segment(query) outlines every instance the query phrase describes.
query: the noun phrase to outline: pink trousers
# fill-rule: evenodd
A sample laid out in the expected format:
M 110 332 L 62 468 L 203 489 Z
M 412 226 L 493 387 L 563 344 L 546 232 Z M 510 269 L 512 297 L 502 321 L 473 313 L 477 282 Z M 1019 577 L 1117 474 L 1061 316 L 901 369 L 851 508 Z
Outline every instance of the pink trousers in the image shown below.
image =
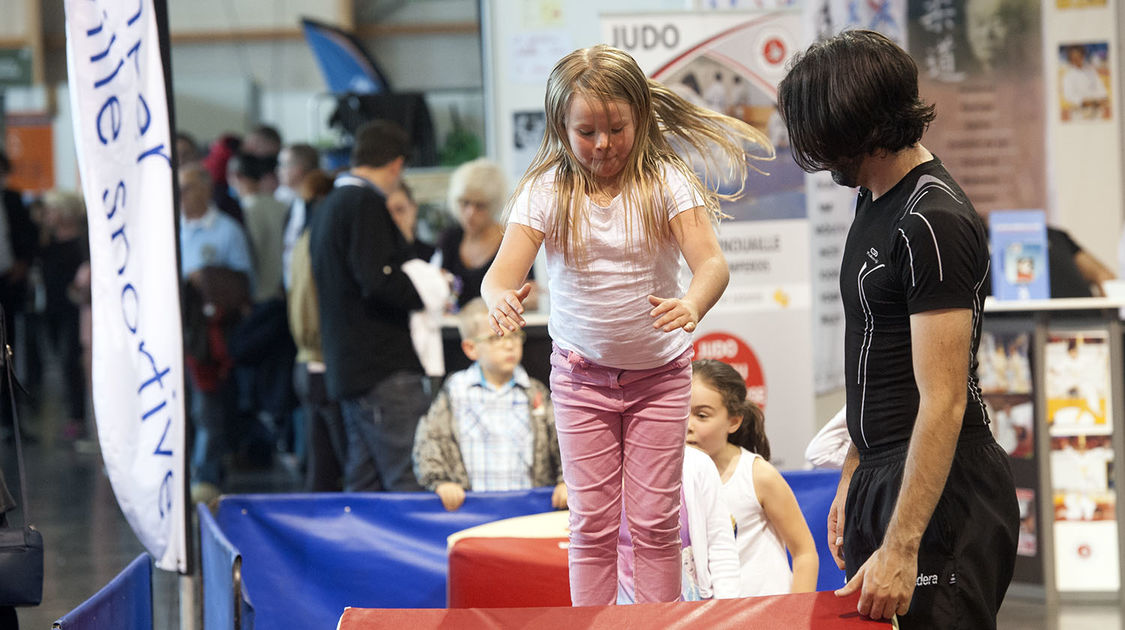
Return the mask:
M 681 595 L 681 576 L 679 520 L 683 457 L 691 390 L 691 348 L 663 367 L 644 370 L 622 370 L 598 365 L 556 346 L 551 358 L 551 390 L 570 512 L 569 574 L 572 602 L 575 606 L 614 604 L 617 593 L 617 548 L 623 497 L 626 517 L 635 552 L 635 586 L 637 603 L 678 601 Z

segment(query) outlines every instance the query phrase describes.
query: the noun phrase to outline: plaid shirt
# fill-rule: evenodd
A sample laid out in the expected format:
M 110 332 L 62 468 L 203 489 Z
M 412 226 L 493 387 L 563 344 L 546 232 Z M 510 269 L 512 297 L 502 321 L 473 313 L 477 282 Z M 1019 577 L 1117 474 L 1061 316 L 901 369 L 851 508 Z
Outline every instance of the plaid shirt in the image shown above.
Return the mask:
M 499 388 L 487 383 L 479 366 L 475 363 L 467 369 L 449 376 L 427 414 L 419 423 L 413 452 L 416 477 L 425 488 L 433 490 L 441 482 L 454 482 L 469 490 L 510 490 L 552 485 L 562 482 L 560 459 L 552 407 L 547 388 L 518 366 L 511 381 Z

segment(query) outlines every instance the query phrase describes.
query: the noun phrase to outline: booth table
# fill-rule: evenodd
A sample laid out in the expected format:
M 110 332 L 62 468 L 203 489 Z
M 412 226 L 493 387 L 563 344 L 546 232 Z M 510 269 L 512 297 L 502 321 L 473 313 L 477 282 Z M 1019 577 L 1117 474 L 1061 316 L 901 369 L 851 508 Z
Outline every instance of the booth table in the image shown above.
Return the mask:
M 426 630 L 443 628 L 525 628 L 539 630 L 561 629 L 574 630 L 587 628 L 621 630 L 658 628 L 668 630 L 705 628 L 709 630 L 752 628 L 756 630 L 815 630 L 888 629 L 893 626 L 888 622 L 877 622 L 859 616 L 857 612 L 858 594 L 838 599 L 831 591 L 766 597 L 620 606 L 532 608 L 412 609 L 346 609 L 339 622 L 338 630 L 371 630 L 377 628 L 408 628 L 412 630 Z
M 448 608 L 492 608 L 570 606 L 567 555 L 568 511 L 555 511 L 501 520 L 457 532 L 449 537 Z

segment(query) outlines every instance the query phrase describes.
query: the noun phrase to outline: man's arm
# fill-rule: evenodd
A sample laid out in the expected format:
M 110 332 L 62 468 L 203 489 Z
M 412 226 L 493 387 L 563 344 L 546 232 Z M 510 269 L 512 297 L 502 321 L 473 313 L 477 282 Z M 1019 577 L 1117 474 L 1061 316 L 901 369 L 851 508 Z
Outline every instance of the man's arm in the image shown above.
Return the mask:
M 915 586 L 919 545 L 943 490 L 952 463 L 965 409 L 972 328 L 972 312 L 967 309 L 946 309 L 911 315 L 911 328 L 913 365 L 920 396 L 919 408 L 908 451 L 900 492 L 882 544 L 838 594 L 845 595 L 862 588 L 858 609 L 860 613 L 878 619 L 907 613 Z
M 366 196 L 362 196 L 352 202 L 368 204 L 355 214 L 355 221 L 345 228 L 346 250 L 350 270 L 365 302 L 377 307 L 410 311 L 423 309 L 424 305 L 413 284 L 401 268 L 402 256 L 400 234 L 382 200 L 372 200 Z
M 845 519 L 845 505 L 851 478 L 859 464 L 858 453 L 853 443 L 849 443 L 836 495 L 830 507 L 827 524 L 828 547 L 840 570 L 846 569 L 842 548 Z
M 1106 295 L 1102 284 L 1108 280 L 1112 280 L 1116 279 L 1116 274 L 1097 259 L 1084 250 L 1080 250 L 1074 254 L 1074 260 L 1075 264 L 1082 276 L 1094 290 L 1095 295 Z

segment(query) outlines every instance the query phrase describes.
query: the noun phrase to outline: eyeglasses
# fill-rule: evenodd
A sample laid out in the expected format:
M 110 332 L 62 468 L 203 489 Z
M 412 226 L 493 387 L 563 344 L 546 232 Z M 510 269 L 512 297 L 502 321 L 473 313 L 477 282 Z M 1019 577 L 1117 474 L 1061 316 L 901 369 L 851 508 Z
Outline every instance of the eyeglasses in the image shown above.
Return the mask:
M 456 200 L 460 208 L 469 208 L 476 211 L 488 211 L 491 207 L 491 203 L 483 200 L 466 198 L 463 197 Z
M 484 335 L 471 338 L 470 341 L 479 344 L 484 344 L 505 343 L 510 342 L 514 344 L 523 343 L 526 338 L 526 332 L 522 330 L 508 331 L 502 338 L 494 334 Z

